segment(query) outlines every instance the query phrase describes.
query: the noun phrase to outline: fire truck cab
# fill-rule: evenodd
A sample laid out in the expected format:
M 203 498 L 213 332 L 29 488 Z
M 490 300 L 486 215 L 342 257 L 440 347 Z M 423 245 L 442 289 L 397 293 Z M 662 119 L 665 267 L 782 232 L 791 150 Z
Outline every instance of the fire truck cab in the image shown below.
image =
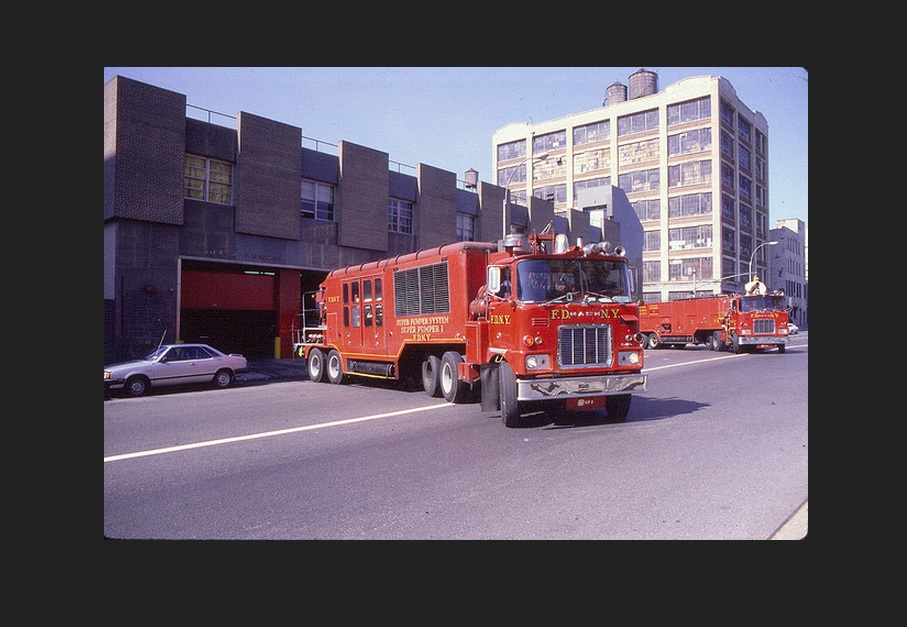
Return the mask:
M 570 247 L 564 235 L 534 234 L 529 237 L 512 235 L 497 243 L 462 242 L 332 271 L 313 296 L 314 311 L 302 314 L 294 340 L 294 354 L 306 359 L 310 380 L 340 383 L 348 376 L 418 381 L 427 393 L 455 403 L 464 402 L 479 394 L 483 410 L 500 411 L 505 425 L 512 427 L 523 425 L 522 415 L 531 411 L 604 408 L 610 417 L 625 418 L 630 410 L 631 392 L 646 390 L 637 302 L 632 299 L 627 261 L 620 247 L 612 251 L 608 242 Z

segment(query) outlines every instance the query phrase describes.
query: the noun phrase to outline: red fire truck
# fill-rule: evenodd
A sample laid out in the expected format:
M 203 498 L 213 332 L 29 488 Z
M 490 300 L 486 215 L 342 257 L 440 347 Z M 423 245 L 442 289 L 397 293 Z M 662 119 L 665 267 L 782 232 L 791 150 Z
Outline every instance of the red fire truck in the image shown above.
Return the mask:
M 646 390 L 637 304 L 631 297 L 627 260 L 621 246 L 611 252 L 609 243 L 570 246 L 565 235 L 509 235 L 498 243 L 461 242 L 331 271 L 313 297 L 314 311 L 301 313 L 294 334 L 294 355 L 305 358 L 311 381 L 340 383 L 348 376 L 419 381 L 427 393 L 455 403 L 468 401 L 478 391 L 483 411 L 499 411 L 508 428 L 523 425 L 522 415 L 530 411 L 605 408 L 609 416 L 624 419 L 630 410 L 631 392 Z
M 730 295 L 643 304 L 640 308 L 640 331 L 645 337 L 644 344 L 647 349 L 666 345 L 683 346 L 688 343 L 697 344 L 708 344 L 711 350 L 729 349 L 736 353 L 748 350 L 777 347 L 779 353 L 784 353 L 789 340 L 788 315 L 784 294 L 767 294 L 763 295 Z

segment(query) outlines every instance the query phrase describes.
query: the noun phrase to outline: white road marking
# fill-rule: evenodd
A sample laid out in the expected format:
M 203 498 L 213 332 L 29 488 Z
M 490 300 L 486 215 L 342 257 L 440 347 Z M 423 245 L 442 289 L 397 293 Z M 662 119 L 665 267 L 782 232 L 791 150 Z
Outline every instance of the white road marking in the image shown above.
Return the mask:
M 206 447 L 289 434 L 375 420 L 383 418 L 420 412 L 450 406 L 447 402 L 438 404 L 361 417 L 266 432 L 199 442 L 125 454 L 108 456 L 103 459 L 105 463 Z M 659 370 L 743 356 L 745 354 L 733 354 L 724 356 L 682 363 L 659 366 L 643 369 L 643 374 Z M 809 345 L 798 345 L 799 349 Z
M 104 458 L 104 463 L 181 451 L 249 440 L 258 439 L 300 432 L 363 422 L 446 407 L 450 406 L 449 402 L 439 404 L 408 409 L 361 417 L 266 432 L 199 442 L 190 444 L 180 445 L 145 451 L 108 456 Z

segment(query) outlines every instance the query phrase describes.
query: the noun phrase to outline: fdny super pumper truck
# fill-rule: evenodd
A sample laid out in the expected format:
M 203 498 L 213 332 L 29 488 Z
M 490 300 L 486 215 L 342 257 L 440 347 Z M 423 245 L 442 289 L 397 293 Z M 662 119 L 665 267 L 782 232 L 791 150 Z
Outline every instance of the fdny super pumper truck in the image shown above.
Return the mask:
M 784 353 L 789 340 L 788 317 L 785 295 L 777 294 L 730 295 L 642 304 L 640 308 L 640 330 L 643 335 L 646 348 L 671 345 L 681 347 L 687 343 L 708 344 L 711 350 L 729 349 L 735 353 L 751 350 L 777 347 L 779 353 Z
M 638 304 L 632 300 L 627 260 L 621 246 L 612 251 L 608 242 L 570 246 L 565 235 L 509 235 L 498 243 L 461 242 L 331 271 L 314 294 L 314 312 L 302 313 L 294 333 L 294 355 L 305 358 L 311 381 L 340 383 L 348 376 L 419 380 L 427 393 L 455 403 L 465 402 L 479 391 L 483 411 L 500 411 L 505 426 L 520 427 L 522 414 L 538 410 L 557 412 L 569 409 L 606 408 L 609 418 L 627 418 L 633 392 L 646 390 Z

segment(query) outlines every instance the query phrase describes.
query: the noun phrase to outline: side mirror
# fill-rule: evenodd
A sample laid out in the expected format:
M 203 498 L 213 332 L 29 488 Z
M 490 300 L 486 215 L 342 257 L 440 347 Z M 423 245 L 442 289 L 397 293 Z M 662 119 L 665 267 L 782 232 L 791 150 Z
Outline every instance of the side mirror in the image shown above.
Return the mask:
M 488 291 L 493 294 L 497 294 L 501 288 L 501 268 L 496 266 L 490 266 L 487 270 L 487 278 L 486 282 Z

